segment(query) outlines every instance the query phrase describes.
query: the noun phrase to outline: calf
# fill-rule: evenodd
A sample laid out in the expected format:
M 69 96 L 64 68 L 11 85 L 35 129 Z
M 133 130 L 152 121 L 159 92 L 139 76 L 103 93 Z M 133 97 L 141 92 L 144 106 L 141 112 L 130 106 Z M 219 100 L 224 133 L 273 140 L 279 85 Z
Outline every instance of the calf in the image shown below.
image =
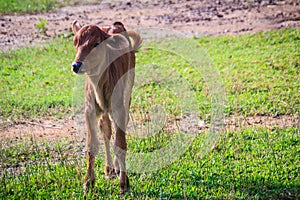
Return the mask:
M 80 26 L 78 22 L 74 21 L 72 25 L 72 29 L 74 33 L 74 45 L 76 48 L 76 56 L 72 66 L 72 71 L 77 74 L 86 74 L 85 89 L 85 118 L 87 130 L 87 144 L 88 166 L 84 184 L 85 190 L 94 186 L 95 180 L 94 170 L 95 158 L 99 149 L 99 142 L 97 134 L 97 123 L 100 130 L 100 134 L 103 139 L 106 157 L 105 174 L 107 179 L 116 177 L 119 173 L 120 193 L 123 194 L 129 189 L 129 180 L 126 171 L 126 165 L 125 163 L 127 147 L 125 134 L 129 116 L 129 112 L 131 93 L 134 81 L 135 54 L 142 42 L 140 35 L 133 31 L 127 31 L 122 23 L 116 21 L 111 28 L 102 29 L 95 25 Z M 113 146 L 115 157 L 113 162 L 110 152 L 110 141 L 112 134 L 111 121 L 114 127 L 115 137 Z

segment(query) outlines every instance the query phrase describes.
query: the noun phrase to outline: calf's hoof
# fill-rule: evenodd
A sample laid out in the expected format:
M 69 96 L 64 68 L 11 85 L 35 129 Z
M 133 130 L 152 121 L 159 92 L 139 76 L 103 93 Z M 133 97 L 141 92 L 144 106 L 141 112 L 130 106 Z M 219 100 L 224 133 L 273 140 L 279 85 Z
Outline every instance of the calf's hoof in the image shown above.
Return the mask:
M 129 191 L 130 187 L 128 175 L 127 177 L 126 173 L 122 172 L 120 174 L 120 195 L 124 195 L 125 193 Z
M 92 177 L 86 177 L 85 180 L 83 187 L 84 185 L 84 191 L 87 192 L 91 189 L 93 189 L 95 184 L 95 178 L 94 177 L 90 178 Z
M 105 176 L 106 180 L 112 179 L 116 178 L 116 174 L 114 169 L 110 167 L 106 166 L 105 169 Z

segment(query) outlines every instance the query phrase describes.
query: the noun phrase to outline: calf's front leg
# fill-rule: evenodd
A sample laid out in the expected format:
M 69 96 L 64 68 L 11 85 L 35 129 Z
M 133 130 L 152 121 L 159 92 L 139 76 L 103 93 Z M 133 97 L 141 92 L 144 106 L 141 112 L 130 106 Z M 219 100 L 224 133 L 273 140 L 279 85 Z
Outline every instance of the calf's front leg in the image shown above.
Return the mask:
M 100 145 L 97 134 L 97 119 L 95 110 L 93 104 L 88 104 L 86 107 L 85 113 L 85 117 L 87 128 L 87 145 L 88 163 L 88 167 L 87 172 L 85 177 L 84 188 L 86 190 L 93 187 L 95 183 L 95 176 L 94 171 L 95 161 L 95 157 L 97 154 L 99 150 L 99 145 Z
M 104 146 L 106 157 L 105 171 L 105 175 L 106 179 L 111 179 L 116 177 L 116 176 L 112 159 L 110 152 L 110 141 L 112 133 L 111 122 L 108 114 L 102 114 L 100 117 L 99 124 L 101 136 L 104 142 Z

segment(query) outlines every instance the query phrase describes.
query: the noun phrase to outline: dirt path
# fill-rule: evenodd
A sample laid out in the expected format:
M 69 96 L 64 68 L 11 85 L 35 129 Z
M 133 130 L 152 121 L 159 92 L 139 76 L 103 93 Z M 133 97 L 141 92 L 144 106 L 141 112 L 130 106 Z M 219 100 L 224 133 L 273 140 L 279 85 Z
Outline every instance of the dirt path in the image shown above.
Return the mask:
M 81 5 L 73 7 L 65 7 L 48 13 L 38 14 L 24 14 L 0 15 L 0 49 L 5 50 L 22 46 L 35 45 L 48 39 L 59 35 L 68 34 L 72 21 L 76 19 L 85 24 L 91 24 L 108 25 L 115 21 L 122 21 L 130 29 L 153 28 L 163 28 L 175 30 L 198 36 L 205 35 L 214 35 L 239 34 L 257 32 L 267 30 L 294 27 L 300 28 L 300 5 L 298 0 L 250 0 L 242 3 L 238 0 L 197 0 L 160 0 L 148 1 L 134 0 L 136 1 L 112 2 L 103 2 L 96 5 Z M 62 121 L 45 120 L 43 121 L 27 122 L 1 128 L 0 140 L 7 138 L 22 139 L 25 135 L 34 137 L 50 139 L 55 139 L 63 136 L 71 139 L 75 137 L 77 132 L 72 119 L 66 119 Z M 252 126 L 276 126 L 280 127 L 291 126 L 299 126 L 299 121 L 298 117 L 284 116 L 278 118 L 253 116 L 249 118 L 233 117 L 225 120 L 225 124 L 228 129 L 234 129 L 239 127 Z M 48 21 L 45 34 L 41 34 L 34 26 L 39 23 L 40 18 Z
M 51 140 L 63 139 L 67 139 L 70 141 L 84 141 L 85 133 L 85 129 L 84 124 L 80 132 L 73 119 L 69 118 L 70 119 L 66 119 L 58 121 L 53 120 L 33 121 L 10 125 L 5 126 L 0 129 L 3 134 L 0 134 L 0 141 L 10 140 L 19 141 L 26 140 L 29 138 Z M 299 116 L 281 116 L 277 117 L 265 116 L 252 116 L 248 117 L 236 116 L 227 117 L 222 123 L 224 131 L 235 131 L 240 130 L 251 127 L 271 128 L 274 127 L 281 128 L 296 127 L 300 127 Z M 198 127 L 200 132 L 204 130 L 209 128 L 210 125 L 203 122 L 203 124 Z M 171 124 L 166 126 L 172 126 Z
M 129 29 L 146 28 L 164 28 L 187 32 L 191 32 L 197 36 L 208 35 L 238 34 L 291 27 L 300 27 L 300 6 L 298 0 L 250 0 L 246 1 L 234 0 L 156 0 L 152 1 L 138 0 L 133 1 L 109 2 L 104 2 L 94 5 L 82 5 L 71 7 L 65 7 L 48 13 L 38 14 L 25 14 L 0 15 L 0 48 L 4 50 L 30 45 L 35 45 L 41 41 L 63 34 L 70 30 L 70 26 L 73 20 L 77 19 L 84 24 L 90 24 L 109 25 L 118 20 L 123 22 Z M 35 25 L 39 23 L 40 18 L 48 21 L 45 34 L 40 34 Z

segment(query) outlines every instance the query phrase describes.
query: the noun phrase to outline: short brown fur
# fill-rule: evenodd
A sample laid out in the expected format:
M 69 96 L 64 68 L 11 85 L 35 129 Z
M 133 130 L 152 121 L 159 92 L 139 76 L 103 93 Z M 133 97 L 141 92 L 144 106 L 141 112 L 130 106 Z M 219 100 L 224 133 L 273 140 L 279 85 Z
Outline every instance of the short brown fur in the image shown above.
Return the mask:
M 128 120 L 128 115 L 132 88 L 134 79 L 135 57 L 135 53 L 139 47 L 142 41 L 138 33 L 131 31 L 124 32 L 125 28 L 119 21 L 116 25 L 109 29 L 102 29 L 98 26 L 92 25 L 81 27 L 75 20 L 72 27 L 74 34 L 74 45 L 76 48 L 76 53 L 75 62 L 82 62 L 84 66 L 95 46 L 112 37 L 118 38 L 118 33 L 122 33 L 127 39 L 130 46 L 128 51 L 118 57 L 110 63 L 108 67 L 98 74 L 87 74 L 85 86 L 85 117 L 87 128 L 87 133 L 88 169 L 86 174 L 84 186 L 87 189 L 94 186 L 95 180 L 94 170 L 95 158 L 99 149 L 99 142 L 95 127 L 97 123 L 100 130 L 100 135 L 104 142 L 104 146 L 106 154 L 106 165 L 105 170 L 106 178 L 114 178 L 118 172 L 120 175 L 120 184 L 121 194 L 125 193 L 129 188 L 129 180 L 126 171 L 126 167 L 125 160 L 127 148 L 125 131 Z M 112 134 L 112 129 L 111 122 L 113 122 L 115 131 L 115 138 L 113 147 L 115 152 L 115 158 L 113 162 L 110 153 L 110 141 Z M 126 80 L 121 84 L 125 84 L 122 90 L 118 90 L 119 94 L 117 100 L 112 99 L 113 92 L 118 83 L 122 79 Z M 103 59 L 108 58 L 99 56 Z M 111 34 L 107 33 L 111 30 Z

